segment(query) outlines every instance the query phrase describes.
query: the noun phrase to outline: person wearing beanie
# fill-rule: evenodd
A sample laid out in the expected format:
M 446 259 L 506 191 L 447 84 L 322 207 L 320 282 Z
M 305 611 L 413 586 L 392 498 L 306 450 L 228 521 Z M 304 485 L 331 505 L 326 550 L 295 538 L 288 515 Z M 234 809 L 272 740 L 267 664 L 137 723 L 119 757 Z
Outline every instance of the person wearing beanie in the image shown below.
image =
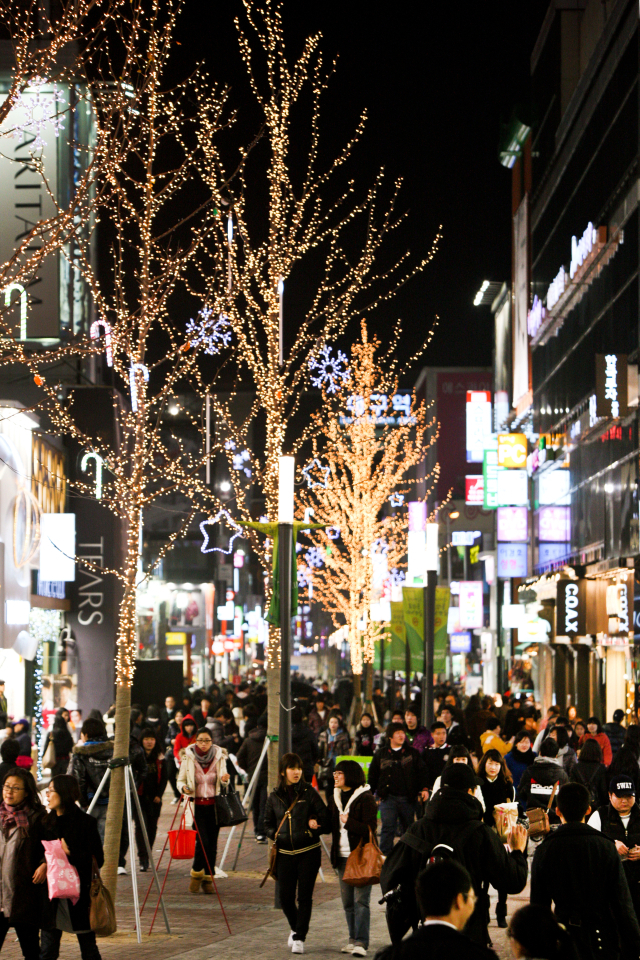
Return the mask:
M 468 870 L 477 899 L 473 912 L 465 928 L 465 934 L 484 947 L 490 943 L 488 931 L 490 902 L 487 890 L 489 885 L 515 895 L 525 888 L 528 872 L 526 854 L 527 832 L 520 824 L 514 828 L 510 840 L 511 852 L 507 852 L 494 830 L 483 822 L 483 808 L 473 795 L 478 781 L 473 769 L 466 764 L 454 764 L 443 771 L 440 790 L 427 806 L 425 816 L 412 825 L 389 854 L 382 869 L 381 884 L 383 894 L 399 886 L 405 925 L 397 924 L 392 934 L 392 943 L 399 942 L 409 926 L 417 927 L 420 917 L 415 895 L 415 878 L 433 856 L 444 856 L 459 862 Z

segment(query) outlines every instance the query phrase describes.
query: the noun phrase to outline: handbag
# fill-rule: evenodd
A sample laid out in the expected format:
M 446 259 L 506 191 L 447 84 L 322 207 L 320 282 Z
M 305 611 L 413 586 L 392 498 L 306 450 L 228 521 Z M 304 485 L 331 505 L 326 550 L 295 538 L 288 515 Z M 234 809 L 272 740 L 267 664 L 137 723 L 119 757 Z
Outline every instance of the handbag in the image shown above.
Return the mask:
M 384 857 L 369 826 L 369 839 L 365 844 L 361 838 L 358 845 L 350 854 L 346 863 L 343 878 L 343 882 L 350 886 L 361 887 L 379 883 Z
M 269 862 L 267 870 L 260 884 L 260 888 L 262 888 L 269 877 L 275 876 L 275 870 L 277 854 L 277 847 L 276 842 L 281 829 L 287 819 L 290 815 L 292 809 L 298 801 L 297 795 L 296 797 L 291 805 L 285 813 L 279 826 L 274 836 L 273 842 L 271 846 L 269 857 Z
M 221 793 L 217 794 L 215 798 L 215 805 L 216 819 L 219 827 L 225 827 L 238 825 L 243 823 L 248 820 L 248 816 L 244 809 L 237 792 L 233 789 L 228 789 L 223 786 Z
M 77 869 L 70 864 L 60 839 L 51 841 L 42 840 L 42 844 L 44 848 L 47 867 L 47 879 L 49 899 L 59 899 L 69 898 L 74 906 L 78 902 L 80 895 L 80 879 Z
M 494 822 L 495 828 L 502 843 L 508 843 L 512 829 L 516 826 L 518 817 L 518 804 L 514 802 L 504 802 L 506 803 L 496 804 L 493 811 Z
M 557 790 L 559 785 L 559 780 L 554 785 L 546 808 L 533 808 L 527 811 L 527 815 L 529 820 L 529 826 L 528 835 L 531 839 L 543 837 L 550 832 L 549 813 Z
M 90 928 L 97 936 L 104 937 L 109 936 L 116 932 L 117 926 L 115 911 L 112 898 L 102 881 L 99 868 L 95 857 L 92 857 L 92 877 L 90 889 Z
M 42 767 L 46 769 L 51 769 L 55 766 L 56 760 L 56 754 L 53 739 L 50 737 L 42 759 Z

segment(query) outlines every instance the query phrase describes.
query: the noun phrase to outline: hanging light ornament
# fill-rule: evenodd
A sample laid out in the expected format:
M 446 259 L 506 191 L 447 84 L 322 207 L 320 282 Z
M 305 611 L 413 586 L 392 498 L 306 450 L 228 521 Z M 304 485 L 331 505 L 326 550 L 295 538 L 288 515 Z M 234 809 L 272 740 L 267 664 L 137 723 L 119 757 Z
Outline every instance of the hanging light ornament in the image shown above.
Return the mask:
M 11 113 L 11 122 L 13 122 L 13 139 L 19 139 L 26 134 L 36 134 L 31 146 L 33 150 L 42 150 L 47 144 L 42 135 L 45 128 L 49 123 L 52 127 L 56 138 L 64 127 L 63 116 L 59 115 L 58 106 L 66 103 L 63 95 L 55 83 L 51 83 L 51 92 L 44 93 L 43 88 L 50 85 L 46 79 L 36 76 L 30 81 L 29 85 L 16 96 Z
M 201 346 L 205 353 L 212 356 L 218 354 L 223 347 L 227 347 L 231 341 L 232 335 L 231 323 L 225 313 L 220 313 L 215 320 L 211 319 L 213 312 L 210 308 L 206 307 L 199 312 L 196 320 L 190 319 L 186 328 L 187 335 L 190 339 L 190 344 L 195 347 Z
M 336 358 L 331 355 L 332 351 L 330 345 L 325 345 L 317 357 L 312 357 L 309 361 L 309 369 L 318 371 L 317 375 L 311 377 L 311 384 L 320 389 L 326 388 L 328 394 L 338 393 L 343 385 L 351 379 L 351 372 L 348 366 L 348 357 L 338 349 Z
M 100 319 L 93 322 L 90 328 L 90 337 L 92 340 L 96 340 L 100 338 L 100 327 L 104 328 L 105 349 L 107 364 L 109 367 L 113 367 L 113 359 L 111 337 L 111 326 L 106 320 Z
M 244 531 L 224 508 L 221 508 L 215 516 L 203 521 L 199 524 L 200 530 L 204 538 L 204 541 L 201 547 L 201 553 L 219 552 L 225 555 L 230 555 L 232 551 L 235 540 L 239 537 L 243 536 Z M 221 517 L 225 517 L 230 527 L 235 531 L 229 541 L 227 550 L 217 547 L 208 547 L 210 541 L 210 537 L 206 527 L 218 523 Z
M 148 382 L 149 378 L 149 372 L 147 366 L 141 363 L 132 363 L 130 367 L 129 377 L 130 381 L 130 388 L 132 411 L 137 413 L 138 407 L 138 398 L 136 374 L 139 372 L 143 375 L 144 382 Z

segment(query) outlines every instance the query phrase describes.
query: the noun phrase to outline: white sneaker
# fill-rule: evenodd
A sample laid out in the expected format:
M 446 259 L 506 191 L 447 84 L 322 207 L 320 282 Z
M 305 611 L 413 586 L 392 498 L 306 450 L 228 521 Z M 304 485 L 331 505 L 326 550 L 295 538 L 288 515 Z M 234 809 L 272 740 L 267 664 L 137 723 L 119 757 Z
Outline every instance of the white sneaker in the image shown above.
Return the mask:
M 354 943 L 350 942 L 347 943 L 341 948 L 341 952 L 347 954 L 351 954 L 353 951 L 354 947 Z
M 117 874 L 120 875 L 127 875 L 127 872 L 125 868 L 126 867 L 118 866 L 117 870 Z
M 363 957 L 367 957 L 367 950 L 360 944 L 356 944 L 353 948 L 351 952 L 352 956 Z
M 291 951 L 294 954 L 304 954 L 304 946 L 303 941 L 299 940 L 293 940 Z
M 291 949 L 293 945 L 294 939 L 294 932 L 295 931 L 291 930 L 288 938 L 287 945 L 288 948 Z
M 217 867 L 215 867 L 214 872 L 214 877 L 217 878 L 221 879 L 228 878 L 228 874 Z

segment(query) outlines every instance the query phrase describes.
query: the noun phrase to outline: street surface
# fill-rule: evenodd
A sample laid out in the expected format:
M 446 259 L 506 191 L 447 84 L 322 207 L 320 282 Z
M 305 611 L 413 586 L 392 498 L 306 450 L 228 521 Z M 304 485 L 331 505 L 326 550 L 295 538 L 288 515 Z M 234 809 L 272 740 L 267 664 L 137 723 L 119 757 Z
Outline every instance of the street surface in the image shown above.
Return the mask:
M 138 958 L 144 960 L 208 960 L 224 951 L 224 960 L 279 960 L 291 954 L 285 946 L 290 929 L 281 911 L 274 909 L 274 882 L 270 880 L 261 890 L 259 884 L 266 869 L 268 846 L 255 844 L 250 820 L 235 874 L 232 870 L 239 830 L 235 832 L 225 866 L 228 878 L 218 880 L 218 889 L 232 930 L 229 934 L 216 896 L 188 894 L 190 861 L 173 861 L 165 888 L 165 901 L 172 932 L 167 935 L 159 909 L 151 936 L 149 930 L 157 899 L 150 895 L 142 917 L 143 940 L 140 946 L 136 941 L 131 879 L 130 875 L 118 877 L 117 910 L 119 929 L 115 936 L 97 941 L 103 958 Z M 314 891 L 314 910 L 304 952 L 319 960 L 341 960 L 340 949 L 348 939 L 337 880 L 323 851 L 322 864 L 325 883 L 319 878 Z M 389 943 L 383 909 L 378 904 L 380 893 L 378 887 L 371 896 L 372 910 L 370 956 Z M 171 793 L 166 792 L 154 851 L 159 856 L 176 809 L 170 803 Z M 493 897 L 491 934 L 496 952 L 502 960 L 511 957 L 505 930 L 498 929 L 495 920 L 495 901 Z M 65 933 L 62 939 L 60 960 L 81 960 L 76 937 Z M 2 949 L 2 960 L 20 960 L 22 953 L 11 929 Z M 529 900 L 527 890 L 516 897 L 509 897 L 509 914 Z M 152 876 L 138 872 L 139 889 L 143 900 Z M 225 828 L 220 835 L 218 861 L 221 856 L 229 831 Z M 167 861 L 166 852 L 160 876 L 162 883 Z M 127 871 L 131 865 L 127 855 Z

